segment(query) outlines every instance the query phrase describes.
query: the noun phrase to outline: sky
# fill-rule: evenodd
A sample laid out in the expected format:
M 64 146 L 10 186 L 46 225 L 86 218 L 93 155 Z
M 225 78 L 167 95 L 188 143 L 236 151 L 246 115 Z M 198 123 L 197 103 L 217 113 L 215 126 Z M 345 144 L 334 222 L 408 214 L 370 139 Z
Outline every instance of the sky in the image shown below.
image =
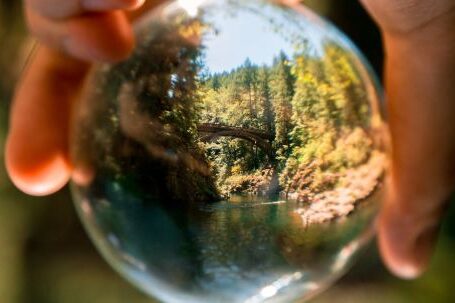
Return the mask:
M 282 49 L 290 58 L 294 52 L 294 48 L 291 42 L 287 41 L 284 35 L 276 33 L 267 19 L 249 11 L 245 10 L 236 10 L 239 12 L 234 16 L 215 8 L 210 15 L 209 19 L 215 26 L 219 34 L 211 33 L 205 38 L 203 43 L 206 48 L 205 52 L 206 54 L 205 61 L 209 71 L 213 73 L 225 71 L 229 71 L 243 64 L 248 57 L 254 63 L 260 65 L 271 65 L 274 57 L 278 55 Z M 283 23 L 283 28 L 296 29 L 294 25 L 286 21 L 281 14 L 270 14 L 270 11 L 267 16 L 273 16 L 280 24 Z M 312 39 L 321 39 L 317 33 L 310 28 L 304 32 L 305 37 Z

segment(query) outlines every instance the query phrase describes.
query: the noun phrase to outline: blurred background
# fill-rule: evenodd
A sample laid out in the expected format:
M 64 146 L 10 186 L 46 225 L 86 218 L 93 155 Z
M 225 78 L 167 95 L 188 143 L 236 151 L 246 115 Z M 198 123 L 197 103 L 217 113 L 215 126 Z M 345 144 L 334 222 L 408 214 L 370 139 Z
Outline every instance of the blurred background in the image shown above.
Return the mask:
M 13 187 L 4 171 L 3 148 L 8 125 L 8 113 L 13 89 L 33 45 L 33 40 L 28 37 L 23 18 L 21 0 L 0 0 L 0 222 L 0 303 L 83 303 L 153 302 L 117 275 L 99 255 L 88 239 L 77 218 L 67 189 L 47 198 L 35 198 L 24 195 Z M 445 219 L 436 251 L 429 270 L 422 278 L 414 281 L 402 281 L 390 276 L 381 263 L 374 243 L 369 247 L 351 271 L 333 287 L 312 301 L 314 303 L 336 302 L 341 303 L 412 302 L 455 303 L 455 208 L 452 204 Z M 306 4 L 335 23 L 350 36 L 369 59 L 380 76 L 383 57 L 379 32 L 356 0 L 307 0 Z

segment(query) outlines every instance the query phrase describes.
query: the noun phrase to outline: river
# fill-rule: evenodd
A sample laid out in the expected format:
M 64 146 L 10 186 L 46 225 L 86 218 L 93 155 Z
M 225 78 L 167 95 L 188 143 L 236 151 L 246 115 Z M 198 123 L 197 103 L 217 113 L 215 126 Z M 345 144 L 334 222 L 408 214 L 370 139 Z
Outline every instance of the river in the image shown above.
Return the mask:
M 358 240 L 370 225 L 377 206 L 378 192 L 363 201 L 359 202 L 356 209 L 349 217 L 326 223 L 307 226 L 302 223 L 302 218 L 298 211 L 307 206 L 292 201 L 246 196 L 235 196 L 227 201 L 222 201 L 189 211 L 163 207 L 161 203 L 145 202 L 112 182 L 105 187 L 105 199 L 80 199 L 79 209 L 87 214 L 85 222 L 100 250 L 113 265 L 146 291 L 170 302 L 246 302 L 255 302 L 260 290 L 269 285 L 275 285 L 274 292 L 282 291 L 286 297 L 311 283 L 316 289 L 327 280 L 345 270 L 359 246 Z

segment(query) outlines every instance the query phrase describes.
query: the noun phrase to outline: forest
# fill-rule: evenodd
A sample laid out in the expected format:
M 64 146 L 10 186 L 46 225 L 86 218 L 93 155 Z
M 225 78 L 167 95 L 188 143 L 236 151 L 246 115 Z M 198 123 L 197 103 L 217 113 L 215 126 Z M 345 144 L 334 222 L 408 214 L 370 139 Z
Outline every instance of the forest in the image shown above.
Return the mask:
M 344 172 L 365 163 L 370 159 L 373 143 L 369 135 L 370 123 L 370 105 L 367 100 L 365 85 L 353 64 L 351 55 L 341 47 L 332 43 L 324 43 L 323 56 L 312 56 L 306 47 L 290 59 L 283 51 L 275 57 L 272 66 L 257 66 L 248 57 L 241 66 L 231 71 L 202 75 L 199 86 L 200 106 L 198 113 L 199 129 L 200 144 L 208 159 L 219 190 L 226 195 L 235 193 L 272 194 L 279 193 L 305 201 L 315 194 L 339 186 Z
M 205 61 L 205 48 L 197 43 L 204 27 L 196 21 L 177 29 L 157 24 L 153 27 L 154 31 L 138 47 L 131 59 L 93 76 L 93 89 L 83 105 L 91 108 L 91 116 L 84 117 L 75 136 L 80 142 L 74 151 L 76 165 L 96 171 L 101 181 L 104 176 L 115 176 L 113 181 L 123 184 L 138 194 L 147 195 L 148 199 L 179 207 L 217 201 L 237 195 L 261 195 L 313 203 L 333 203 L 346 200 L 346 205 L 334 212 L 338 214 L 351 211 L 355 201 L 363 199 L 373 191 L 382 172 L 381 160 L 382 153 L 378 150 L 374 132 L 381 123 L 377 110 L 371 106 L 367 90 L 369 84 L 363 82 L 352 53 L 334 42 L 326 41 L 318 52 L 302 43 L 290 56 L 283 51 L 277 54 L 270 65 L 259 65 L 246 58 L 243 64 L 231 70 L 216 73 L 210 71 Z M 97 129 L 96 133 L 90 134 L 87 129 Z

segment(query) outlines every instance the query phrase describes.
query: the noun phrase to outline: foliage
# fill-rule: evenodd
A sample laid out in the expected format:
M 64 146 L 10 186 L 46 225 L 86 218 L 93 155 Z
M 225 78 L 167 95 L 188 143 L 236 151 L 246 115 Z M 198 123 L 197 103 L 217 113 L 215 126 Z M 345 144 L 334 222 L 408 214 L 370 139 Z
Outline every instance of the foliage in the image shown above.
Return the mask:
M 210 73 L 204 64 L 204 48 L 199 46 L 199 40 L 205 29 L 198 21 L 191 21 L 177 29 L 158 24 L 150 29 L 130 60 L 112 67 L 110 71 L 93 76 L 103 90 L 95 90 L 88 103 L 95 118 L 83 129 L 98 129 L 94 139 L 82 133 L 83 142 L 80 147 L 90 146 L 88 156 L 95 155 L 96 159 L 81 160 L 103 166 L 96 169 L 133 176 L 146 187 L 152 182 L 157 184 L 155 196 L 171 196 L 175 201 L 185 199 L 191 193 L 189 200 L 215 200 L 219 193 L 227 194 L 240 192 L 301 191 L 319 192 L 337 186 L 337 174 L 367 161 L 372 144 L 368 134 L 370 119 L 366 90 L 351 54 L 340 46 L 330 42 L 323 43 L 322 55 L 314 53 L 304 40 L 291 57 L 282 51 L 275 58 L 270 66 L 258 66 L 247 57 L 242 65 L 229 71 Z M 257 177 L 263 171 L 273 172 L 268 178 Z M 139 168 L 148 173 L 140 174 L 132 173 Z M 85 155 L 83 149 L 75 154 Z
M 97 173 L 95 182 L 102 182 L 103 178 L 114 176 L 117 182 L 139 196 L 144 195 L 152 201 L 160 201 L 168 205 L 191 206 L 193 202 L 219 200 L 219 196 L 202 149 L 197 146 L 197 108 L 200 96 L 198 92 L 198 74 L 201 69 L 201 55 L 199 47 L 193 40 L 200 28 L 199 22 L 195 21 L 181 27 L 185 30 L 157 23 L 151 26 L 152 30 L 147 32 L 130 59 L 97 72 L 88 83 L 94 83 L 82 106 L 88 108 L 80 112 L 87 112 L 86 116 L 81 117 L 75 136 L 77 144 L 73 144 L 76 166 L 89 167 Z M 169 200 L 161 201 L 164 196 Z
M 248 177 L 268 166 L 274 167 L 282 189 L 287 191 L 308 189 L 315 192 L 336 186 L 336 174 L 348 168 L 355 167 L 367 161 L 372 144 L 368 134 L 370 118 L 365 86 L 349 52 L 334 43 L 325 42 L 322 56 L 314 55 L 305 43 L 291 59 L 283 51 L 276 57 L 272 66 L 257 66 L 247 59 L 242 66 L 230 71 L 206 75 L 200 87 L 202 99 L 199 123 L 211 123 L 260 130 L 270 135 L 271 152 L 264 151 L 255 144 L 238 138 L 216 137 L 202 144 L 220 187 L 228 181 L 231 188 L 247 188 Z

